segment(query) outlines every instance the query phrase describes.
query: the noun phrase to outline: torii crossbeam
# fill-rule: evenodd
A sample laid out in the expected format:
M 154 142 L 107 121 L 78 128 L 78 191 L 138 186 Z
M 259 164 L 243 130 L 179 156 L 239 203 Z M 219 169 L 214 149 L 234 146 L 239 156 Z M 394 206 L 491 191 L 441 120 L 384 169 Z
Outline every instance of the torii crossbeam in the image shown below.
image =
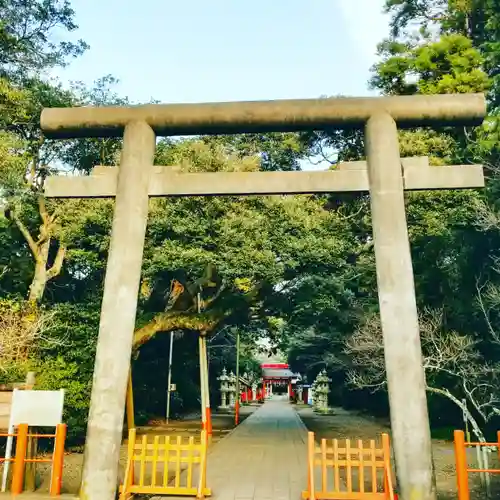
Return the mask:
M 303 194 L 369 191 L 369 181 L 366 161 L 340 163 L 337 170 L 306 172 L 229 172 L 179 173 L 177 166 L 155 166 L 149 182 L 148 193 L 150 197 L 178 196 L 261 195 Z M 404 190 L 455 189 L 484 187 L 483 169 L 481 165 L 465 165 L 430 167 L 427 157 L 401 158 L 403 177 L 403 186 Z M 117 188 L 118 167 L 97 166 L 88 176 L 53 176 L 46 178 L 45 193 L 47 197 L 62 198 L 107 198 L 116 196 Z
M 88 177 L 48 177 L 45 194 L 50 197 L 116 197 L 110 247 L 105 282 L 92 391 L 81 494 L 87 500 L 112 500 L 115 494 L 125 399 L 150 196 L 253 195 L 370 191 L 379 301 L 384 344 L 393 436 L 398 479 L 402 499 L 436 500 L 431 451 L 431 443 L 413 275 L 404 204 L 404 190 L 476 188 L 484 186 L 482 166 L 430 167 L 426 158 L 400 158 L 396 121 L 402 127 L 439 124 L 479 125 L 487 112 L 483 94 L 455 95 L 411 96 L 380 98 L 348 98 L 257 102 L 45 109 L 41 118 L 42 129 L 49 138 L 124 136 L 120 168 L 97 167 Z M 153 166 L 156 135 L 175 135 L 313 130 L 332 128 L 365 128 L 366 161 L 343 164 L 336 170 L 324 172 L 180 173 L 174 168 Z

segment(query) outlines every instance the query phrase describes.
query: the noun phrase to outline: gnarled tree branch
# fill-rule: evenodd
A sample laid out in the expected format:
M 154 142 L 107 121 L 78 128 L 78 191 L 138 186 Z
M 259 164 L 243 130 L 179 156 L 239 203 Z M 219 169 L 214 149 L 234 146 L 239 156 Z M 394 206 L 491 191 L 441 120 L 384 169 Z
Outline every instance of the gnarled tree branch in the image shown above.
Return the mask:
M 53 264 L 51 268 L 47 272 L 47 281 L 59 275 L 61 271 L 67 249 L 65 245 L 60 244 Z
M 39 248 L 27 228 L 24 224 L 19 218 L 14 209 L 11 212 L 11 219 L 13 220 L 25 239 L 35 259 L 38 260 L 40 256 Z
M 205 335 L 214 329 L 228 314 L 223 314 L 209 313 L 201 314 L 187 313 L 175 311 L 170 311 L 157 314 L 152 320 L 142 327 L 135 331 L 133 341 L 133 349 L 135 350 L 153 338 L 158 332 L 168 332 L 178 330 L 188 330 L 200 332 L 200 334 Z

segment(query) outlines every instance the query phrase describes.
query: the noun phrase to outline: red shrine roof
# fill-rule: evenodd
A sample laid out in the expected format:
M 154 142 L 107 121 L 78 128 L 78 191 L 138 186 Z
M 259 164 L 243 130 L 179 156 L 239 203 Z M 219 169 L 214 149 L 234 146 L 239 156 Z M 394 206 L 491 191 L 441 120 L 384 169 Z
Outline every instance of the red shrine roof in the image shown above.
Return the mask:
M 289 379 L 296 378 L 299 376 L 293 373 L 289 368 L 289 365 L 286 363 L 262 363 L 261 366 L 264 378 L 269 379 Z
M 263 369 L 263 377 L 267 379 L 289 379 L 297 377 L 288 369 Z

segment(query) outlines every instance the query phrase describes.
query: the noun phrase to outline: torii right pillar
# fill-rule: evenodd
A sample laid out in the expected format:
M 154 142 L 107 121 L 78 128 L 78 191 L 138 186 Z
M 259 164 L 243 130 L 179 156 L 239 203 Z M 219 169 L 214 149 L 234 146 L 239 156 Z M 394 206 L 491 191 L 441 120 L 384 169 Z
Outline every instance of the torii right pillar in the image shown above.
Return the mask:
M 368 169 L 380 315 L 383 334 L 386 372 L 391 412 L 391 426 L 395 451 L 397 474 L 402 489 L 401 494 L 405 500 L 428 500 L 436 497 L 426 392 L 425 374 L 423 366 L 413 272 L 405 210 L 403 183 L 397 125 L 389 114 L 382 112 L 372 116 L 367 122 L 365 132 L 365 144 Z

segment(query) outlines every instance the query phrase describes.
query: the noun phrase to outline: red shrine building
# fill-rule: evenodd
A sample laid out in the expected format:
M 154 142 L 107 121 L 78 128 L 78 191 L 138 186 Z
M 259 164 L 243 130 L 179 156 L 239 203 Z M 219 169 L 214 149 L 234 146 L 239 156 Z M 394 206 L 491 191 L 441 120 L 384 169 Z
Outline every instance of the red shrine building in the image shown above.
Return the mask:
M 263 391 L 266 397 L 270 397 L 274 394 L 279 395 L 287 395 L 290 400 L 293 397 L 295 393 L 297 383 L 301 380 L 300 374 L 293 373 L 290 369 L 288 364 L 284 363 L 261 363 L 263 386 Z

